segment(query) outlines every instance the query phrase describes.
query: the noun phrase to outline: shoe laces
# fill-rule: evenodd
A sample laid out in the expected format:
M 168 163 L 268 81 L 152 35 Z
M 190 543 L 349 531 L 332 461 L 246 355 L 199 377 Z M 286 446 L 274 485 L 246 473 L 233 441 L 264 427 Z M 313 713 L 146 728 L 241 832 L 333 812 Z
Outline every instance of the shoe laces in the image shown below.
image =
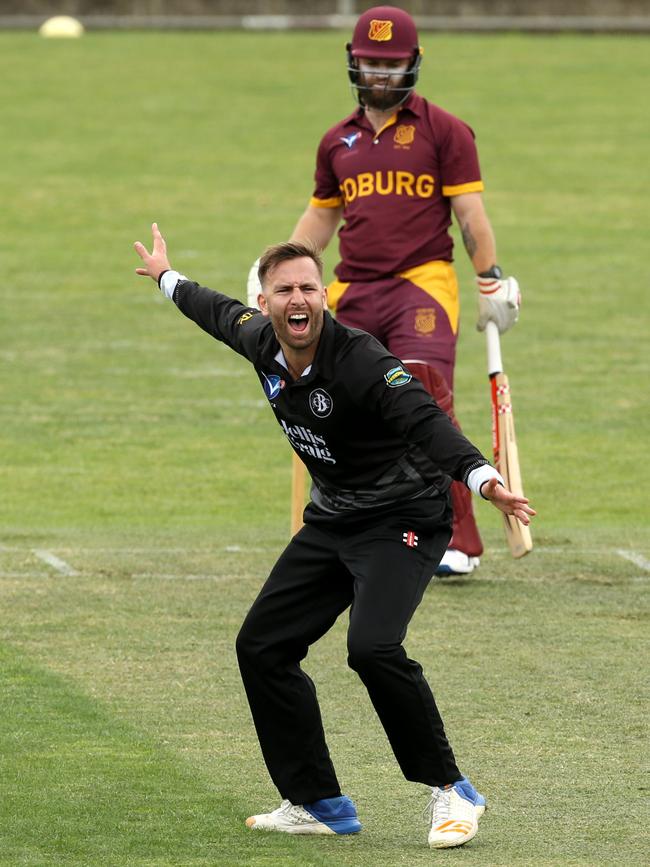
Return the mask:
M 429 821 L 433 826 L 449 819 L 451 808 L 450 802 L 452 789 L 451 785 L 444 787 L 433 787 L 430 799 L 422 814 L 427 817 Z
M 281 816 L 293 824 L 300 824 L 306 822 L 310 823 L 316 821 L 312 815 L 301 805 L 296 805 L 286 799 L 281 802 L 281 806 L 274 811 L 277 816 Z

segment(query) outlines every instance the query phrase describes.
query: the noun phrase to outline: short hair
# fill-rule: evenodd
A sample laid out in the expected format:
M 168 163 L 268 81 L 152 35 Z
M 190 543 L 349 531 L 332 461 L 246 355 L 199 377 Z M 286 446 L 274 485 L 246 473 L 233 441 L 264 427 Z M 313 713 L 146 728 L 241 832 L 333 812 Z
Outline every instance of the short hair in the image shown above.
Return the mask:
M 270 246 L 266 249 L 260 259 L 258 270 L 258 278 L 262 287 L 270 271 L 283 262 L 299 258 L 309 258 L 315 263 L 322 283 L 323 273 L 323 262 L 318 248 L 310 242 L 301 243 L 292 241 L 289 241 Z

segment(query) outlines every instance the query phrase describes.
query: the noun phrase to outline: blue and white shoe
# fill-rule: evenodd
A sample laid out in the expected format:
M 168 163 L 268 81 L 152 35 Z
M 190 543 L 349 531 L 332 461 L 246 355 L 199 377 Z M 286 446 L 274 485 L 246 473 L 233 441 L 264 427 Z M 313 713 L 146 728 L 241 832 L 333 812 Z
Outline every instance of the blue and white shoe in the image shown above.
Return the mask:
M 470 556 L 456 549 L 448 548 L 445 552 L 435 572 L 438 576 L 461 575 L 467 575 L 474 571 L 480 564 L 480 559 L 477 557 Z
M 359 832 L 362 826 L 358 819 L 355 804 L 346 796 L 340 796 L 294 806 L 289 800 L 283 800 L 279 808 L 270 813 L 251 816 L 246 821 L 247 827 L 256 830 L 278 831 L 293 834 L 342 834 L 350 834 Z
M 485 797 L 476 790 L 467 777 L 464 777 L 453 785 L 462 791 L 462 796 L 473 802 L 477 815 L 477 819 L 481 817 L 487 808 L 486 800 Z
M 486 810 L 486 799 L 477 792 L 468 779 L 464 777 L 459 781 L 443 787 L 433 787 L 429 807 L 431 814 L 431 826 L 428 837 L 428 843 L 431 848 L 448 848 L 462 845 L 472 839 L 478 831 L 478 820 Z

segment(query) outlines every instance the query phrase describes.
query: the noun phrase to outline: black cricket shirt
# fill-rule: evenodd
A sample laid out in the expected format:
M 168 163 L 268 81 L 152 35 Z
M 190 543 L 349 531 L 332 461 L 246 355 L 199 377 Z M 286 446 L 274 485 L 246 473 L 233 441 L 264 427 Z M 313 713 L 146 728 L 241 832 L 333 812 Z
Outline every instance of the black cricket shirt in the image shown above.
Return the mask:
M 270 407 L 288 440 L 309 470 L 313 483 L 306 521 L 310 513 L 319 519 L 369 516 L 404 508 L 405 502 L 446 496 L 452 478 L 466 483 L 471 471 L 489 462 L 463 434 L 458 431 L 421 384 L 375 338 L 363 331 L 343 326 L 325 312 L 323 328 L 311 369 L 295 382 L 282 362 L 281 348 L 268 317 L 230 297 L 181 278 L 172 298 L 182 313 L 215 338 L 252 362 Z

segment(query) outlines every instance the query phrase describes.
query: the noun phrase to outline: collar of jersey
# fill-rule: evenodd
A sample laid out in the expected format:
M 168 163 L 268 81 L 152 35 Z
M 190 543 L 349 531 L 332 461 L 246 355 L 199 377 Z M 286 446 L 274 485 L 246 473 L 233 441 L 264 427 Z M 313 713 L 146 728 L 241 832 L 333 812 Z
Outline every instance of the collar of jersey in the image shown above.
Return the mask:
M 289 372 L 289 367 L 283 352 L 282 348 L 280 347 L 274 358 L 275 361 Z M 313 364 L 309 364 L 305 369 L 301 375 L 300 379 L 309 375 L 312 369 Z

